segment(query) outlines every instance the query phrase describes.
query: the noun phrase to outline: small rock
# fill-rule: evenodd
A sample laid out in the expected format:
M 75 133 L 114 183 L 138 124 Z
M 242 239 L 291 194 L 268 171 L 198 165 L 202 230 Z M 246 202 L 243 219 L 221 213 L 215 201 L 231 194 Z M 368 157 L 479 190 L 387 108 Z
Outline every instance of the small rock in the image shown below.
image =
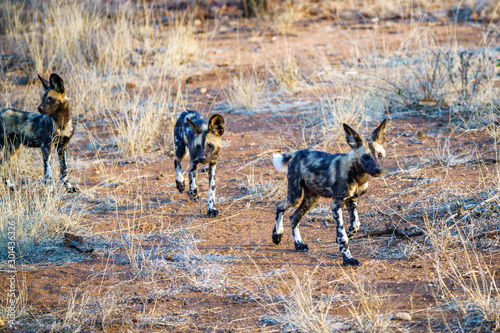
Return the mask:
M 205 88 L 201 88 L 200 90 L 201 94 L 205 94 L 207 91 L 207 89 Z
M 412 319 L 410 314 L 405 312 L 399 312 L 395 314 L 394 319 L 397 320 L 407 321 L 411 321 L 411 319 Z

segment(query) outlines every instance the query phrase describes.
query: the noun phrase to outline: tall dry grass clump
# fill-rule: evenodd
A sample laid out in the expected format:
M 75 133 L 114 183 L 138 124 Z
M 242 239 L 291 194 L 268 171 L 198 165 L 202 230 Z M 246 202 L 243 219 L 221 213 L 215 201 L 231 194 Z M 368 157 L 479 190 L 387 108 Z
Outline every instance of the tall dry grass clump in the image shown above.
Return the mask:
M 37 184 L 31 184 L 21 191 L 9 191 L 4 185 L 0 189 L 0 257 L 4 260 L 9 257 L 8 248 L 9 242 L 14 242 L 16 258 L 23 258 L 28 255 L 34 256 L 46 246 L 53 246 L 55 241 L 61 239 L 64 231 L 67 231 L 70 227 L 78 225 L 80 219 L 78 212 L 73 211 L 70 203 L 65 203 L 61 200 L 62 195 L 58 192 L 52 193 L 41 182 Z
M 457 329 L 467 332 L 497 332 L 500 328 L 500 295 L 495 274 L 488 266 L 483 255 L 474 250 L 464 246 L 459 255 L 449 256 L 444 260 L 435 259 L 434 264 L 437 274 L 436 280 L 439 287 L 438 301 L 444 306 L 450 309 L 458 315 L 451 320 L 442 318 L 448 329 Z
M 344 325 L 328 313 L 331 307 L 331 298 L 318 297 L 315 293 L 314 271 L 311 275 L 301 278 L 294 273 L 290 268 L 286 271 L 291 275 L 291 279 L 286 280 L 281 277 L 277 277 L 279 284 L 273 288 L 265 287 L 268 298 L 273 301 L 265 307 L 268 315 L 273 324 L 279 324 L 288 331 L 324 333 L 345 329 Z M 258 281 L 259 285 L 262 282 Z
M 43 75 L 53 71 L 59 73 L 65 81 L 74 113 L 94 122 L 107 122 L 113 127 L 118 149 L 125 154 L 133 155 L 140 154 L 154 145 L 170 147 L 173 139 L 168 135 L 163 137 L 159 132 L 170 133 L 173 127 L 172 120 L 177 110 L 176 103 L 171 100 L 176 91 L 172 91 L 173 85 L 180 85 L 185 76 L 207 68 L 203 62 L 204 54 L 195 35 L 194 26 L 188 16 L 172 16 L 165 22 L 159 22 L 149 5 L 129 2 L 100 5 L 92 1 L 34 1 L 23 4 L 9 0 L 0 4 L 7 40 L 8 69 L 19 69 L 31 80 L 35 80 L 38 73 Z M 12 99 L 12 94 L 3 91 L 4 100 Z M 19 108 L 26 109 L 25 104 L 17 102 Z M 14 88 L 5 82 L 8 91 Z

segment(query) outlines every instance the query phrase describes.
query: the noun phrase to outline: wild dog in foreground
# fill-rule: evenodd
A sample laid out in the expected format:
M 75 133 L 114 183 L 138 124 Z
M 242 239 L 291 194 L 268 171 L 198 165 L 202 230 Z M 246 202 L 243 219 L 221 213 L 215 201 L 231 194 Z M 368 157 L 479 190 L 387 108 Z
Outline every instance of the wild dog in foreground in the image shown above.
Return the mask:
M 72 186 L 67 179 L 68 175 L 66 161 L 66 153 L 68 145 L 74 133 L 76 122 L 72 117 L 68 99 L 65 93 L 64 82 L 57 74 L 53 73 L 48 81 L 39 76 L 44 89 L 41 103 L 38 107 L 39 114 L 17 110 L 11 108 L 0 111 L 0 151 L 3 147 L 3 155 L 0 161 L 0 166 L 4 166 L 17 151 L 21 145 L 31 148 L 41 148 L 43 156 L 44 174 L 43 183 L 52 184 L 52 174 L 49 162 L 52 146 L 56 146 L 60 164 L 60 177 L 67 191 L 71 193 L 79 191 L 77 187 Z M 5 178 L 5 182 L 9 189 L 14 190 L 14 183 Z
M 174 130 L 175 152 L 174 163 L 176 174 L 176 186 L 181 194 L 185 188 L 185 183 L 181 166 L 181 162 L 185 156 L 187 146 L 190 154 L 189 173 L 189 185 L 188 196 L 194 201 L 198 200 L 198 190 L 196 182 L 197 172 L 197 165 L 200 163 L 209 165 L 209 187 L 207 197 L 207 215 L 210 217 L 215 217 L 219 214 L 215 206 L 215 186 L 216 166 L 218 154 L 221 147 L 221 143 L 220 139 L 224 132 L 225 126 L 225 122 L 222 116 L 218 115 L 213 115 L 208 121 L 202 115 L 195 111 L 184 111 L 179 117 L 175 125 Z
M 343 125 L 347 142 L 353 151 L 343 154 L 331 154 L 318 151 L 302 150 L 289 152 L 282 155 L 274 154 L 272 163 L 279 172 L 287 166 L 288 190 L 286 199 L 277 202 L 275 223 L 272 235 L 272 239 L 275 244 L 280 244 L 283 233 L 283 214 L 288 208 L 296 206 L 303 193 L 303 198 L 300 205 L 290 217 L 294 243 L 296 251 L 308 251 L 308 245 L 302 241 L 298 227 L 302 217 L 315 205 L 320 197 L 332 198 L 330 207 L 336 224 L 337 242 L 343 257 L 343 265 L 359 266 L 359 261 L 353 258 L 348 247 L 348 238 L 359 230 L 360 224 L 357 211 L 357 198 L 366 192 L 370 176 L 377 177 L 383 174 L 382 162 L 385 156 L 384 144 L 386 119 L 380 125 L 372 134 L 370 140 L 364 141 L 349 125 Z M 342 215 L 342 208 L 346 205 L 350 216 L 350 226 L 346 234 Z

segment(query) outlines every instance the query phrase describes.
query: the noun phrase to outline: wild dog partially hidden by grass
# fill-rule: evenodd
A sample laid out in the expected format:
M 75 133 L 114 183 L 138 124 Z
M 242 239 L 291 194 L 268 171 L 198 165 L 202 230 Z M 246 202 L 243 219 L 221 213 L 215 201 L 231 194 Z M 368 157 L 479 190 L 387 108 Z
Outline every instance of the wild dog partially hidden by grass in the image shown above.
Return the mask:
M 41 103 L 38 107 L 39 114 L 12 109 L 5 109 L 0 112 L 0 151 L 3 147 L 3 155 L 0 161 L 0 167 L 8 163 L 10 159 L 17 151 L 21 145 L 31 148 L 41 148 L 43 156 L 44 170 L 43 183 L 52 185 L 52 174 L 49 162 L 52 146 L 56 145 L 60 164 L 60 177 L 67 191 L 71 193 L 79 191 L 77 187 L 73 186 L 67 179 L 68 175 L 66 161 L 66 153 L 68 145 L 73 135 L 77 120 L 72 117 L 68 99 L 65 93 L 64 82 L 57 74 L 53 73 L 48 81 L 39 76 L 44 89 Z M 14 183 L 8 179 L 4 180 L 9 189 L 14 190 Z
M 175 125 L 174 130 L 175 152 L 174 163 L 176 174 L 176 186 L 180 193 L 184 192 L 185 184 L 181 166 L 181 162 L 185 156 L 186 152 L 186 146 L 188 147 L 190 156 L 189 171 L 189 185 L 188 196 L 194 201 L 198 200 L 198 189 L 196 184 L 197 166 L 200 163 L 204 164 L 209 163 L 209 187 L 207 197 L 207 215 L 210 217 L 215 217 L 219 214 L 215 206 L 215 181 L 217 157 L 221 146 L 220 139 L 224 132 L 225 126 L 225 122 L 222 116 L 218 115 L 213 115 L 208 121 L 202 115 L 195 111 L 184 111 L 179 117 Z
M 273 164 L 278 171 L 284 170 L 287 165 L 288 190 L 286 199 L 277 202 L 275 223 L 272 235 L 272 239 L 275 244 L 280 244 L 283 233 L 283 214 L 288 208 L 296 206 L 303 193 L 303 198 L 300 205 L 290 217 L 294 242 L 296 251 L 308 251 L 308 245 L 302 241 L 298 227 L 302 217 L 315 205 L 320 197 L 332 198 L 331 208 L 337 231 L 337 242 L 343 257 L 343 264 L 357 266 L 360 262 L 353 258 L 348 247 L 348 237 L 355 234 L 359 229 L 360 224 L 357 212 L 357 198 L 366 192 L 370 176 L 377 177 L 381 175 L 383 171 L 382 165 L 385 154 L 384 148 L 386 119 L 372 134 L 370 140 L 364 141 L 352 128 L 345 124 L 343 125 L 347 142 L 353 151 L 343 154 L 333 154 L 317 151 L 304 150 L 294 151 L 280 155 L 276 153 L 273 157 Z M 350 216 L 350 226 L 347 234 L 342 217 L 342 208 L 346 205 Z

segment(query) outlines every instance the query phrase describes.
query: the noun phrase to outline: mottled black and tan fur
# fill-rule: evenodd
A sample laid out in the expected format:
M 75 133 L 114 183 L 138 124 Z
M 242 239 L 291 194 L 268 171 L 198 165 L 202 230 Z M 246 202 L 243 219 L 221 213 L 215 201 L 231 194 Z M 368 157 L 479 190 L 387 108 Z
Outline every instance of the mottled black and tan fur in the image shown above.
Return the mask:
M 77 192 L 78 188 L 71 185 L 67 178 L 68 174 L 66 162 L 66 153 L 68 145 L 74 133 L 76 121 L 72 116 L 65 90 L 63 81 L 57 74 L 53 73 L 48 81 L 39 76 L 44 89 L 41 103 L 38 107 L 39 114 L 17 110 L 11 108 L 0 111 L 0 149 L 3 153 L 0 163 L 2 169 L 9 162 L 11 157 L 15 154 L 21 145 L 31 148 L 41 148 L 43 157 L 44 171 L 43 183 L 52 184 L 52 174 L 50 166 L 50 155 L 52 146 L 56 146 L 60 164 L 60 178 L 68 192 Z M 5 178 L 6 185 L 13 191 L 15 184 Z
M 358 218 L 356 201 L 358 197 L 365 193 L 368 187 L 368 181 L 371 176 L 378 177 L 383 173 L 383 160 L 385 156 L 384 144 L 386 120 L 385 119 L 372 134 L 370 139 L 365 141 L 350 127 L 344 124 L 345 135 L 347 142 L 353 150 L 344 154 L 333 154 L 317 151 L 304 150 L 294 151 L 282 155 L 274 154 L 273 163 L 277 170 L 282 170 L 287 166 L 288 191 L 285 199 L 277 202 L 276 216 L 272 239 L 275 244 L 280 244 L 283 233 L 283 214 L 289 208 L 297 205 L 301 197 L 303 198 L 301 204 L 290 217 L 294 242 L 296 251 L 308 251 L 308 245 L 302 241 L 298 227 L 302 217 L 315 205 L 320 197 L 332 198 L 331 205 L 332 214 L 336 224 L 337 242 L 343 257 L 343 264 L 357 266 L 360 262 L 353 258 L 348 247 L 348 237 L 356 233 L 359 229 L 360 223 Z M 346 234 L 342 215 L 342 209 L 345 205 L 350 215 L 350 226 Z
M 217 158 L 221 147 L 221 136 L 223 135 L 225 127 L 225 122 L 222 116 L 218 115 L 214 115 L 208 120 L 196 111 L 184 111 L 179 117 L 175 125 L 174 130 L 175 152 L 174 163 L 176 174 L 176 185 L 178 190 L 182 193 L 185 188 L 185 183 L 181 166 L 181 162 L 186 154 L 186 147 L 188 148 L 190 156 L 190 161 L 188 169 L 189 175 L 189 185 L 188 196 L 194 201 L 198 200 L 198 190 L 196 182 L 197 172 L 197 165 L 208 163 L 209 181 L 209 187 L 207 197 L 207 215 L 215 218 L 218 214 L 215 204 L 215 183 Z

